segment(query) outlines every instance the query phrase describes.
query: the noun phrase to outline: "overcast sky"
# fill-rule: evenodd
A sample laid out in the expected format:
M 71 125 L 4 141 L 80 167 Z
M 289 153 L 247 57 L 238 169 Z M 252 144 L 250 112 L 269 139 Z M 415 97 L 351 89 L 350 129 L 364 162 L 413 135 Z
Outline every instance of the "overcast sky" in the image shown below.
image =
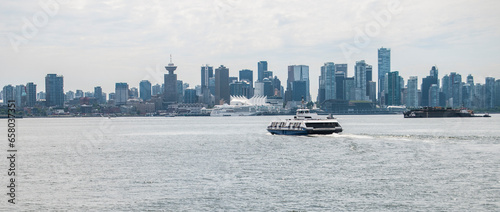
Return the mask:
M 240 69 L 252 69 L 257 79 L 257 61 L 268 60 L 269 69 L 285 83 L 287 65 L 299 64 L 310 65 L 311 97 L 316 98 L 320 68 L 326 62 L 349 63 L 349 75 L 353 75 L 355 61 L 364 60 L 373 66 L 373 78 L 377 76 L 377 49 L 383 46 L 391 49 L 392 71 L 399 71 L 406 81 L 410 76 L 419 76 L 419 85 L 423 76 L 428 76 L 431 66 L 438 65 L 440 77 L 456 71 L 464 78 L 471 73 L 477 82 L 484 83 L 484 77 L 500 78 L 500 1 L 494 0 L 467 1 L 463 0 L 445 1 L 426 0 L 414 1 L 381 1 L 319 0 L 311 1 L 285 0 L 281 1 L 205 0 L 171 1 L 110 1 L 56 0 L 26 1 L 2 0 L 0 10 L 0 85 L 36 83 L 38 91 L 45 90 L 44 76 L 49 73 L 64 75 L 64 91 L 80 89 L 91 92 L 95 86 L 102 86 L 105 93 L 114 92 L 115 82 L 128 82 L 130 87 L 138 87 L 140 80 L 149 79 L 153 84 L 162 83 L 170 53 L 177 68 L 178 79 L 188 83 L 193 87 L 200 84 L 200 66 L 207 63 L 215 67 L 223 65 L 229 68 L 231 76 L 237 76 Z

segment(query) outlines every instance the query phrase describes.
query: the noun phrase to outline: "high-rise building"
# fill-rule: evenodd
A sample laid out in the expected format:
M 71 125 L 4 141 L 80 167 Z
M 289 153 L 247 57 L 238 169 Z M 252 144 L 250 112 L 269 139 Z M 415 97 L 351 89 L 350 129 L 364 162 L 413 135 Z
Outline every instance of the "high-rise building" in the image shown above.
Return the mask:
M 418 77 L 416 76 L 410 76 L 409 80 L 408 78 L 407 89 L 407 95 L 406 106 L 409 107 L 418 107 Z
M 64 99 L 63 80 L 63 76 L 58 76 L 55 74 L 47 74 L 45 81 L 46 103 L 47 106 L 57 106 L 62 107 L 64 103 Z
M 42 91 L 41 91 L 37 93 L 37 101 L 44 100 L 46 99 L 46 93 Z
M 36 84 L 32 83 L 34 82 L 28 82 L 26 86 L 26 92 L 27 96 L 26 101 L 28 107 L 33 107 L 36 103 Z
M 249 82 L 245 81 L 238 81 L 240 82 L 236 82 L 230 83 L 230 95 L 233 96 L 244 96 L 247 98 L 251 98 L 250 94 L 252 89 L 250 86 Z
M 164 95 L 163 102 L 165 103 L 164 107 L 166 108 L 168 104 L 174 103 L 178 101 L 177 77 L 177 75 L 173 73 L 177 68 L 172 61 L 172 57 L 170 57 L 170 63 L 165 68 L 168 72 L 169 73 L 164 75 L 164 88 L 163 97 Z
M 435 96 L 430 96 L 431 94 L 430 90 L 431 86 L 435 84 L 439 90 L 439 84 L 438 73 L 438 69 L 434 66 L 433 66 L 430 71 L 430 75 L 422 79 L 421 90 L 422 95 L 421 100 L 421 106 L 431 106 L 431 98 L 433 98 L 434 104 L 439 105 L 439 94 L 437 93 L 432 93 Z M 434 92 L 436 91 L 431 91 Z
M 152 95 L 160 95 L 162 94 L 162 90 L 161 85 L 157 84 L 155 85 L 153 85 L 152 88 Z
M 274 96 L 281 97 L 282 97 L 282 89 L 281 82 L 277 76 L 274 76 L 273 81 L 272 79 L 272 83 L 274 90 L 275 93 Z
M 288 78 L 287 82 L 291 92 L 293 93 L 295 88 L 290 84 L 294 81 L 305 81 L 306 83 L 305 92 L 304 100 L 308 102 L 311 101 L 310 95 L 309 66 L 305 65 L 292 65 L 288 66 Z M 298 91 L 300 94 L 304 93 L 303 91 Z M 302 89 L 302 86 L 300 86 L 300 89 Z M 292 94 L 292 96 L 296 96 L 294 95 Z
M 83 97 L 84 97 L 84 92 L 81 90 L 76 90 L 75 97 L 75 98 L 79 99 Z
M 355 67 L 355 99 L 357 100 L 361 100 L 366 101 L 368 100 L 367 93 L 367 82 L 368 82 L 366 78 L 366 67 L 367 65 L 364 60 L 360 60 L 362 61 L 357 61 Z
M 16 85 L 14 92 L 14 98 L 16 102 L 16 107 L 17 107 L 21 108 L 25 106 L 26 102 L 26 97 L 25 86 L 23 85 Z
M 231 83 L 238 82 L 238 77 L 229 77 L 229 83 Z
M 215 104 L 219 105 L 220 104 L 226 103 L 230 104 L 230 100 L 229 79 L 229 69 L 222 65 L 220 67 L 215 70 Z
M 467 83 L 471 85 L 472 86 L 474 86 L 474 79 L 472 75 L 470 73 L 467 77 Z
M 273 72 L 271 71 L 264 71 L 264 80 L 265 78 L 272 79 L 273 77 Z
M 382 93 L 387 93 L 387 91 L 384 91 L 384 86 L 385 88 L 386 83 L 384 82 L 386 74 L 390 72 L 391 70 L 391 49 L 385 48 L 381 47 L 383 48 L 378 49 L 378 97 L 380 101 Z
M 327 62 L 321 67 L 320 84 L 320 91 L 319 89 L 318 94 L 319 96 L 321 92 L 324 92 L 324 97 L 318 98 L 319 101 L 321 105 L 321 103 L 326 100 L 333 99 L 337 99 L 336 92 L 336 83 L 335 79 L 336 67 L 334 63 L 332 62 Z
M 367 89 L 368 95 L 367 93 L 369 100 L 371 100 L 374 104 L 376 101 L 376 82 L 372 81 L 369 81 L 367 85 Z
M 129 97 L 129 87 L 127 83 L 123 83 L 116 83 L 115 86 L 115 93 L 114 95 L 115 105 L 124 105 L 126 104 Z M 111 100 L 112 99 L 111 94 L 110 95 L 109 99 Z
M 197 95 L 196 94 L 196 90 L 194 89 L 185 89 L 183 97 L 184 98 L 183 101 L 185 103 L 197 103 L 198 99 Z
M 336 73 L 341 72 L 345 75 L 343 76 L 346 77 L 348 76 L 348 64 L 335 64 L 335 69 Z
M 94 86 L 94 97 L 95 97 L 97 102 L 99 103 L 97 104 L 104 104 L 105 102 L 105 97 L 103 97 L 102 88 L 100 86 L 96 86 L 95 88 Z
M 307 85 L 306 81 L 293 81 L 292 84 L 293 89 L 292 96 L 292 101 L 302 101 L 302 100 L 306 101 L 307 91 L 306 87 Z
M 428 90 L 428 106 L 435 107 L 440 106 L 440 95 L 439 88 L 437 84 L 431 84 L 430 88 Z M 422 96 L 424 96 L 423 95 L 423 91 L 422 92 Z M 424 97 L 422 97 L 422 102 L 423 100 L 423 98 Z
M 133 87 L 129 89 L 129 98 L 131 99 L 135 99 L 139 98 L 139 92 L 137 88 L 135 87 Z
M 336 99 L 343 100 L 345 100 L 345 77 L 346 77 L 343 72 L 336 72 L 335 76 L 336 86 Z
M 472 87 L 471 85 L 467 83 L 463 83 L 462 86 L 462 106 L 467 108 L 471 108 L 472 106 Z
M 384 90 L 386 91 L 385 95 L 386 101 L 386 105 L 401 105 L 401 83 L 402 79 L 399 75 L 399 71 L 395 71 L 393 72 L 389 72 L 386 76 L 384 80 L 385 84 L 386 84 Z
M 267 61 L 262 61 L 258 62 L 258 80 L 259 82 L 263 80 L 265 78 L 264 76 L 264 72 L 267 71 L 268 71 L 268 65 Z
M 486 77 L 485 82 L 485 103 L 485 107 L 488 108 L 494 108 L 495 106 L 495 78 L 491 77 Z
M 204 87 L 208 87 L 208 82 L 209 78 L 213 77 L 213 67 L 207 64 L 201 67 L 201 84 L 202 88 Z
M 494 97 L 495 103 L 495 107 L 500 107 L 500 79 L 495 81 L 495 99 Z
M 185 88 L 184 89 L 184 84 L 182 80 L 177 80 L 177 95 L 178 99 L 177 102 L 182 103 L 184 99 L 183 97 Z
M 139 85 L 140 98 L 144 101 L 147 101 L 151 99 L 152 93 L 152 87 L 150 81 L 146 80 L 142 80 Z
M 75 93 L 73 91 L 69 91 L 65 93 L 65 102 L 68 102 L 74 99 L 75 97 Z
M 14 95 L 14 87 L 12 85 L 8 85 L 3 87 L 3 104 L 6 105 L 9 103 L 7 102 L 11 100 L 13 101 L 15 100 Z M 17 101 L 15 104 L 17 105 Z
M 344 80 L 344 84 L 345 100 L 354 100 L 356 99 L 355 92 L 355 81 L 354 77 L 346 77 Z
M 239 80 L 242 81 L 247 81 L 253 89 L 253 71 L 248 69 L 243 69 L 239 71 Z

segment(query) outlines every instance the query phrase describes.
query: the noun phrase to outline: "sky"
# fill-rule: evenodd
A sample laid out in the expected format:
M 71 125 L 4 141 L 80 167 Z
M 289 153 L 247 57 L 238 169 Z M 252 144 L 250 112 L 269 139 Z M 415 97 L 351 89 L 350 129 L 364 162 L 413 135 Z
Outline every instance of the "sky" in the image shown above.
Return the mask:
M 282 82 L 286 82 L 288 65 L 308 65 L 310 70 L 311 97 L 316 98 L 320 68 L 325 62 L 348 63 L 348 75 L 353 77 L 355 61 L 362 60 L 373 66 L 373 79 L 377 78 L 377 49 L 382 47 L 391 48 L 391 71 L 398 71 L 405 81 L 411 76 L 418 76 L 419 85 L 434 64 L 439 68 L 439 78 L 453 71 L 461 74 L 464 82 L 468 74 L 473 74 L 476 83 L 484 83 L 485 76 L 500 79 L 500 1 L 490 0 L 401 1 L 397 0 L 318 0 L 312 1 L 286 0 L 263 0 L 245 1 L 241 0 L 137 1 L 118 1 L 51 0 L 31 1 L 0 0 L 0 86 L 24 84 L 34 81 L 39 92 L 45 90 L 45 77 L 49 72 L 64 76 L 64 91 L 75 90 L 93 91 L 94 86 L 101 86 L 106 93 L 114 92 L 115 82 L 126 82 L 131 87 L 138 87 L 140 80 L 149 80 L 154 84 L 161 84 L 171 55 L 177 70 L 178 78 L 193 87 L 200 84 L 200 67 L 206 63 L 216 68 L 223 65 L 229 68 L 230 76 L 237 76 L 240 69 L 252 69 L 257 79 L 257 61 L 268 60 L 268 67 Z

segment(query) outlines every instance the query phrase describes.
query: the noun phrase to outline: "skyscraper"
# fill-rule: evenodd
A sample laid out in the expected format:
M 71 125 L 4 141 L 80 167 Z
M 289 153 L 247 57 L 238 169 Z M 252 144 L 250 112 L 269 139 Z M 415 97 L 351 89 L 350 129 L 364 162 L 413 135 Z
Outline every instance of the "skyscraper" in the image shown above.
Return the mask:
M 34 82 L 28 82 L 26 86 L 26 92 L 27 96 L 26 101 L 28 107 L 33 107 L 36 103 L 36 84 L 32 83 Z
M 62 107 L 64 103 L 64 99 L 63 80 L 63 76 L 58 76 L 55 74 L 47 74 L 45 81 L 46 100 L 46 104 L 49 108 L 49 106 L 57 106 Z
M 348 64 L 335 64 L 335 70 L 337 74 L 337 72 L 341 72 L 345 75 L 343 76 L 346 77 L 348 76 Z
M 103 97 L 102 88 L 100 86 L 96 86 L 95 88 L 94 86 L 94 96 L 98 104 L 102 104 L 105 103 L 104 98 L 106 97 Z
M 378 96 L 379 100 L 381 99 L 381 95 L 385 93 L 387 93 L 387 91 L 383 91 L 386 83 L 384 82 L 386 74 L 390 72 L 391 70 L 391 61 L 390 63 L 391 57 L 391 50 L 387 48 L 383 48 L 378 49 L 378 86 L 379 84 L 378 91 Z
M 116 83 L 115 86 L 115 93 L 114 97 L 115 101 L 115 105 L 125 105 L 127 102 L 129 95 L 129 87 L 127 83 Z M 112 99 L 110 93 L 110 100 Z
M 248 69 L 244 69 L 239 71 L 239 77 L 240 81 L 245 81 L 249 83 L 250 89 L 249 93 L 247 97 L 247 98 L 251 98 L 254 94 L 253 87 L 254 89 L 253 78 L 253 71 Z
M 6 105 L 7 105 L 9 100 L 15 100 L 14 97 L 14 87 L 12 85 L 8 85 L 3 87 L 3 104 Z M 17 104 L 17 103 L 18 102 L 14 103 Z
M 393 72 L 389 72 L 386 76 L 384 80 L 385 84 L 386 84 L 384 90 L 386 91 L 385 95 L 386 101 L 386 105 L 401 105 L 401 83 L 402 79 L 399 75 L 399 71 L 395 71 Z
M 336 68 L 334 63 L 332 62 L 327 62 L 321 67 L 320 86 L 320 90 L 318 93 L 319 96 L 321 92 L 324 92 L 324 99 L 323 97 L 319 98 L 320 102 L 321 103 L 326 100 L 332 99 L 336 99 L 336 83 L 335 78 Z
M 268 65 L 267 61 L 262 61 L 258 62 L 258 80 L 259 82 L 263 80 L 265 78 L 264 76 L 264 72 L 267 71 L 268 71 Z
M 367 65 L 364 60 L 360 60 L 362 61 L 357 61 L 355 67 L 355 99 L 358 100 L 364 100 L 364 101 L 368 100 L 367 93 L 367 82 L 368 82 L 366 78 L 366 67 Z
M 486 77 L 485 82 L 485 107 L 488 108 L 494 108 L 495 106 L 495 78 L 491 77 Z
M 16 107 L 17 107 L 21 108 L 25 106 L 26 102 L 25 102 L 26 97 L 25 86 L 23 85 L 16 85 L 14 93 L 14 98 L 16 102 Z
M 209 104 L 211 101 L 211 94 L 213 94 L 210 89 L 210 79 L 214 78 L 213 77 L 213 68 L 214 67 L 206 65 L 201 67 L 201 87 L 202 103 Z
M 185 103 L 197 103 L 197 99 L 196 90 L 194 89 L 185 89 L 183 97 L 184 98 L 183 101 Z
M 289 90 L 294 97 L 293 92 L 295 92 L 295 88 L 291 83 L 295 81 L 304 81 L 306 84 L 305 88 L 305 92 L 301 91 L 296 91 L 302 94 L 305 93 L 304 98 L 304 100 L 308 102 L 311 101 L 310 95 L 309 72 L 309 66 L 305 65 L 291 65 L 289 66 L 288 67 L 288 77 L 287 81 L 288 85 L 287 90 Z M 304 87 L 300 86 L 300 90 Z
M 215 104 L 230 103 L 230 99 L 229 80 L 229 69 L 222 65 L 220 67 L 215 70 Z
M 499 79 L 495 81 L 495 99 L 494 97 L 495 103 L 495 107 L 500 107 L 500 79 Z
M 240 81 L 238 82 L 230 83 L 230 95 L 233 96 L 244 96 L 247 98 L 251 98 L 250 94 L 250 90 L 252 90 L 248 81 Z
M 172 61 L 172 57 L 170 57 L 170 63 L 165 68 L 169 73 L 164 75 L 164 93 L 163 91 L 164 97 L 163 102 L 165 103 L 164 107 L 166 108 L 168 104 L 174 103 L 178 101 L 177 80 L 177 75 L 173 73 L 177 68 Z
M 152 95 L 152 87 L 150 81 L 146 80 L 142 80 L 139 85 L 140 98 L 144 101 L 150 100 Z
M 418 107 L 418 77 L 416 76 L 410 76 L 409 80 L 408 78 L 407 91 L 407 95 L 406 106 L 409 107 Z

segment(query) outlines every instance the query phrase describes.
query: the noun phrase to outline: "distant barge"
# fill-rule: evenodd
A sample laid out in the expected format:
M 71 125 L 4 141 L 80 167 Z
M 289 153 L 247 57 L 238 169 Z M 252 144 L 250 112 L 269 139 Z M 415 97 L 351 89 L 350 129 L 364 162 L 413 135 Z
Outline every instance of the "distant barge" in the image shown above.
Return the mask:
M 464 109 L 465 108 L 459 109 L 446 108 L 436 107 L 425 107 L 421 109 L 413 109 L 409 111 L 403 112 L 404 118 L 437 118 L 458 117 L 491 117 L 487 114 L 481 116 L 473 114 L 475 113 L 472 110 Z

